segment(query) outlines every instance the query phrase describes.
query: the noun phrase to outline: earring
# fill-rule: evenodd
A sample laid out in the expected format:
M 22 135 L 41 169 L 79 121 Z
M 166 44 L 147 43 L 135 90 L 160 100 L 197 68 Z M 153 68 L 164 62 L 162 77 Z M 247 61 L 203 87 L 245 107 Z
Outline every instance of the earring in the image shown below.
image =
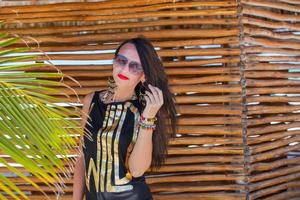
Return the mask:
M 103 101 L 106 103 L 114 101 L 115 89 L 117 86 L 113 78 L 112 77 L 108 77 L 107 84 L 107 91 L 104 95 L 103 97 Z
M 141 105 L 144 107 L 146 106 L 146 101 L 144 96 L 147 94 L 143 93 L 142 93 L 141 89 L 142 91 L 142 87 L 145 92 L 146 90 L 146 88 L 143 81 L 142 84 L 139 89 L 139 95 L 138 99 Z
M 107 90 L 108 91 L 104 93 L 102 97 L 101 96 L 102 101 L 106 103 L 115 102 L 115 91 L 116 91 L 115 89 L 117 86 L 113 78 L 112 77 L 108 77 L 107 86 L 108 86 Z M 134 100 L 136 100 L 138 98 L 135 93 L 134 93 L 131 99 Z
M 108 92 L 109 90 L 112 94 L 114 92 L 114 88 L 118 87 L 117 86 L 113 78 L 112 77 L 108 77 Z

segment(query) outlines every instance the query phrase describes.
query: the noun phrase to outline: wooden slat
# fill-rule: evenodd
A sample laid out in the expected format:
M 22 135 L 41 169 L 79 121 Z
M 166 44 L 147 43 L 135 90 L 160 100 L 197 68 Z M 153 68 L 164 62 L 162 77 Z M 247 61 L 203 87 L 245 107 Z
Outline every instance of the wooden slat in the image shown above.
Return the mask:
M 295 32 L 300 30 L 300 26 L 296 23 L 300 20 L 299 15 L 299 1 L 289 0 L 272 1 L 268 0 L 241 0 L 243 16 L 241 20 L 243 23 L 243 30 L 242 35 L 245 46 L 243 67 L 245 71 L 244 75 L 247 82 L 245 88 L 247 107 L 247 142 L 248 155 L 246 159 L 249 163 L 248 177 L 249 193 L 248 197 L 250 200 L 259 199 L 275 200 L 284 199 L 299 199 L 299 175 L 300 153 L 299 138 L 300 134 L 299 129 L 299 97 L 299 70 L 300 68 L 298 63 L 300 54 L 299 49 L 300 36 Z

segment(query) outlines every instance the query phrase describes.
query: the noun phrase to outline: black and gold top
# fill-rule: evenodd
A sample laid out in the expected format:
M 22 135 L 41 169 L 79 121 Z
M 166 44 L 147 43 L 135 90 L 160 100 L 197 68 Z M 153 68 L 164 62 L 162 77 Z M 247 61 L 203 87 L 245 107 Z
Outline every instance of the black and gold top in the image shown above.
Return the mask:
M 86 127 L 92 138 L 84 137 L 83 151 L 84 155 L 85 173 L 85 200 L 120 200 L 151 200 L 152 196 L 148 186 L 145 181 L 144 175 L 137 177 L 126 176 L 128 169 L 128 158 L 137 138 L 139 129 L 138 126 L 138 121 L 141 111 L 138 99 L 134 99 L 117 102 L 104 103 L 101 99 L 99 93 L 105 90 L 95 91 L 89 109 L 89 116 L 87 120 Z

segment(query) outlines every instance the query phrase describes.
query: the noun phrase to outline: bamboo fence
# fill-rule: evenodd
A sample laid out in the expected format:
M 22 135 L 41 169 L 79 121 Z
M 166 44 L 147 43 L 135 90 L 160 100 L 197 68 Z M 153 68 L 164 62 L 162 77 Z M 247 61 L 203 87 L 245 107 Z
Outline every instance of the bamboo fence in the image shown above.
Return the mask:
M 275 200 L 286 199 L 300 199 L 300 134 L 299 130 L 300 74 L 300 0 L 224 0 L 216 1 L 153 0 L 149 1 L 127 0 L 114 0 L 98 2 L 71 1 L 9 1 L 3 0 L 0 12 L 0 18 L 6 21 L 5 29 L 9 32 L 34 38 L 26 40 L 29 45 L 35 46 L 38 41 L 41 50 L 51 53 L 51 61 L 65 61 L 56 65 L 60 70 L 78 80 L 83 87 L 66 78 L 65 83 L 73 87 L 80 96 L 80 100 L 89 92 L 106 88 L 107 76 L 111 75 L 112 65 L 98 61 L 110 61 L 113 55 L 113 51 L 122 40 L 141 35 L 148 37 L 158 49 L 158 53 L 162 60 L 169 79 L 171 90 L 176 96 L 179 119 L 179 135 L 170 142 L 167 163 L 157 172 L 146 172 L 146 180 L 156 200 L 197 199 L 205 200 L 220 199 L 224 200 L 257 199 Z M 13 178 L 14 182 L 19 184 L 22 189 L 30 192 L 30 200 L 45 198 L 33 186 L 27 185 L 19 178 Z M 76 102 L 73 92 L 62 88 L 61 92 L 70 95 L 69 100 L 61 94 L 49 94 L 59 96 L 62 100 Z M 72 179 L 67 180 L 69 186 L 61 199 L 71 199 Z M 56 69 L 44 67 L 37 71 L 52 71 Z M 56 196 L 44 186 L 45 189 L 54 200 Z M 7 168 L 0 167 L 1 173 L 8 172 Z M 50 59 L 41 54 L 40 59 Z M 32 177 L 38 183 L 38 178 Z M 20 43 L 15 46 L 24 45 Z

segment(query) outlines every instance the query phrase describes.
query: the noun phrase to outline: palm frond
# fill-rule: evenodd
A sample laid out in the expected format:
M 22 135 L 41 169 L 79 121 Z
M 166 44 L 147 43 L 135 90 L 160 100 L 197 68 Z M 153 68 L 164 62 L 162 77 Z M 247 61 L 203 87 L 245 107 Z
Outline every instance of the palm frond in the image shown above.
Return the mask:
M 78 154 L 80 150 L 75 148 L 77 146 L 76 137 L 81 136 L 84 132 L 80 127 L 79 121 L 69 120 L 70 116 L 75 117 L 80 117 L 77 107 L 67 103 L 68 108 L 55 104 L 62 100 L 47 94 L 63 94 L 59 89 L 63 87 L 73 89 L 59 81 L 52 80 L 56 78 L 64 79 L 65 75 L 61 72 L 28 72 L 25 70 L 41 67 L 54 65 L 43 63 L 32 63 L 18 64 L 17 62 L 26 62 L 33 61 L 37 62 L 37 55 L 18 55 L 18 53 L 30 52 L 30 48 L 24 47 L 7 49 L 11 45 L 17 42 L 21 38 L 9 36 L 7 33 L 0 33 L 0 49 L 5 47 L 5 50 L 0 50 L 0 138 L 0 149 L 13 160 L 20 165 L 33 176 L 38 178 L 42 183 L 48 186 L 55 192 L 63 192 L 65 185 L 65 178 L 71 177 L 72 169 L 75 163 L 75 159 L 67 156 L 71 153 Z M 0 190 L 4 191 L 6 195 L 0 194 L 0 199 L 5 199 L 10 196 L 16 199 L 20 199 L 20 194 L 22 198 L 28 199 L 23 191 L 8 178 L 2 174 L 0 177 Z M 26 182 L 32 185 L 40 191 L 47 197 L 39 185 L 23 174 L 20 168 L 13 166 L 3 158 L 0 158 L 0 164 L 4 165 L 9 171 L 20 177 Z M 47 78 L 53 78 L 50 80 L 44 80 Z

